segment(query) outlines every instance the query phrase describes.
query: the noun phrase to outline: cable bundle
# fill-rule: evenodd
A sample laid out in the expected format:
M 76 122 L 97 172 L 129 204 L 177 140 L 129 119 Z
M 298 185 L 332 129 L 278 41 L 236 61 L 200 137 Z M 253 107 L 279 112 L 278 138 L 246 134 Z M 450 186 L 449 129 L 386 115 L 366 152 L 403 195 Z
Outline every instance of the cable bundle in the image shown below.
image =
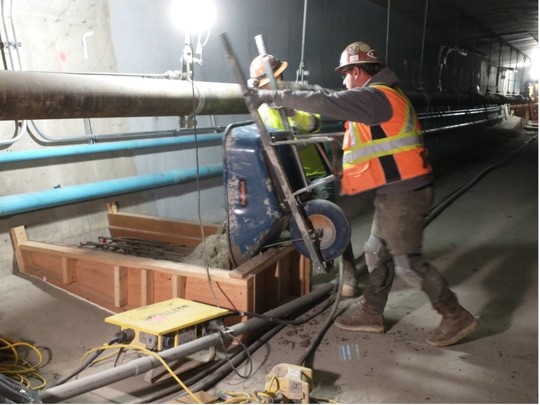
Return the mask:
M 48 382 L 38 372 L 39 367 L 43 364 L 43 356 L 40 350 L 31 344 L 26 342 L 14 341 L 0 336 L 0 397 L 10 402 L 17 403 L 41 403 L 35 391 L 44 388 Z M 37 362 L 33 363 L 26 358 L 33 352 L 37 355 Z

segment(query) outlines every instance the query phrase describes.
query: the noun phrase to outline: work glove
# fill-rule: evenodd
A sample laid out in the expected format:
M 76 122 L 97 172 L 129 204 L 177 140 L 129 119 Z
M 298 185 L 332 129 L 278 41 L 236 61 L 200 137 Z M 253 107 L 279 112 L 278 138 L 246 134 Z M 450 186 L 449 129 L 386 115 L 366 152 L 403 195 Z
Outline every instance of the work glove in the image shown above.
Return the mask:
M 253 104 L 257 107 L 264 103 L 268 103 L 272 108 L 272 103 L 274 99 L 275 91 L 265 90 L 261 90 L 254 88 L 248 88 L 247 92 L 243 95 L 246 97 L 249 97 Z

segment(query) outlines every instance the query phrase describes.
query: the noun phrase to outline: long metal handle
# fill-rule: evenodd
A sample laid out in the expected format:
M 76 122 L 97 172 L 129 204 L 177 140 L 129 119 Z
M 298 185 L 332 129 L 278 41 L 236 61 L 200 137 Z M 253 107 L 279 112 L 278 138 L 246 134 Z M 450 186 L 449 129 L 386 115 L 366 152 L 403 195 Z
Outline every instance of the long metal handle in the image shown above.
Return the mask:
M 269 80 L 269 87 L 274 90 L 279 90 L 277 83 L 269 57 L 264 41 L 264 39 L 262 35 L 255 36 L 255 40 L 260 57 L 261 55 L 266 76 Z M 295 129 L 291 127 L 285 108 L 277 108 L 281 119 L 284 131 L 290 134 L 290 138 L 294 139 Z M 292 147 L 291 150 L 295 165 L 299 168 L 299 172 L 302 173 L 302 180 L 303 188 L 308 187 L 308 180 L 304 173 L 303 166 L 296 147 Z
M 270 143 L 270 139 L 265 126 L 260 117 L 257 111 L 257 106 L 251 96 L 244 76 L 239 63 L 226 34 L 222 33 L 220 36 L 226 55 L 235 76 L 242 89 L 249 112 L 259 131 L 262 144 L 267 154 L 268 159 L 285 197 L 295 221 L 310 255 L 315 271 L 320 272 L 325 272 L 325 268 L 321 255 L 320 248 L 316 244 L 318 239 L 312 226 L 292 192 L 288 179 L 282 166 L 275 150 Z

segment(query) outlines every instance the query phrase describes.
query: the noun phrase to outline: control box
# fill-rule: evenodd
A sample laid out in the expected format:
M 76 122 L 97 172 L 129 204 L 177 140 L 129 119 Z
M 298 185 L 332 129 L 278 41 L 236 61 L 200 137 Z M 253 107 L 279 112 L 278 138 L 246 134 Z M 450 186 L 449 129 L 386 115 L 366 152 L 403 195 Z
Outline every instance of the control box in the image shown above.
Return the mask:
M 205 335 L 208 322 L 221 317 L 230 312 L 229 310 L 180 298 L 174 298 L 168 300 L 137 308 L 105 318 L 105 322 L 119 326 L 121 330 L 132 329 L 135 333 L 135 337 L 131 344 L 140 346 L 153 351 L 158 351 L 166 350 L 196 339 Z

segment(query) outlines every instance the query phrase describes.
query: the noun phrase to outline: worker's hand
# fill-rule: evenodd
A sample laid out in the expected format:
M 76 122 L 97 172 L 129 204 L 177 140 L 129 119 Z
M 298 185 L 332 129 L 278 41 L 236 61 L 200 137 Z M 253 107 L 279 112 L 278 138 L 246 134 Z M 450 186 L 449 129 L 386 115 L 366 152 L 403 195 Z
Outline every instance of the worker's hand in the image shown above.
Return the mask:
M 258 88 L 259 80 L 257 79 L 253 79 L 251 78 L 247 80 L 247 87 L 250 89 L 256 89 Z
M 269 103 L 269 104 L 273 102 L 275 97 L 276 91 L 270 90 L 258 90 L 257 95 L 260 101 L 265 103 Z
M 255 108 L 257 108 L 264 102 L 259 99 L 259 94 L 258 96 L 259 90 L 255 87 L 249 87 L 245 93 L 244 92 L 244 97 L 249 98 Z
M 253 104 L 257 107 L 264 103 L 268 103 L 271 104 L 274 98 L 274 91 L 265 90 L 261 90 L 254 88 L 249 88 L 244 96 L 249 97 Z

